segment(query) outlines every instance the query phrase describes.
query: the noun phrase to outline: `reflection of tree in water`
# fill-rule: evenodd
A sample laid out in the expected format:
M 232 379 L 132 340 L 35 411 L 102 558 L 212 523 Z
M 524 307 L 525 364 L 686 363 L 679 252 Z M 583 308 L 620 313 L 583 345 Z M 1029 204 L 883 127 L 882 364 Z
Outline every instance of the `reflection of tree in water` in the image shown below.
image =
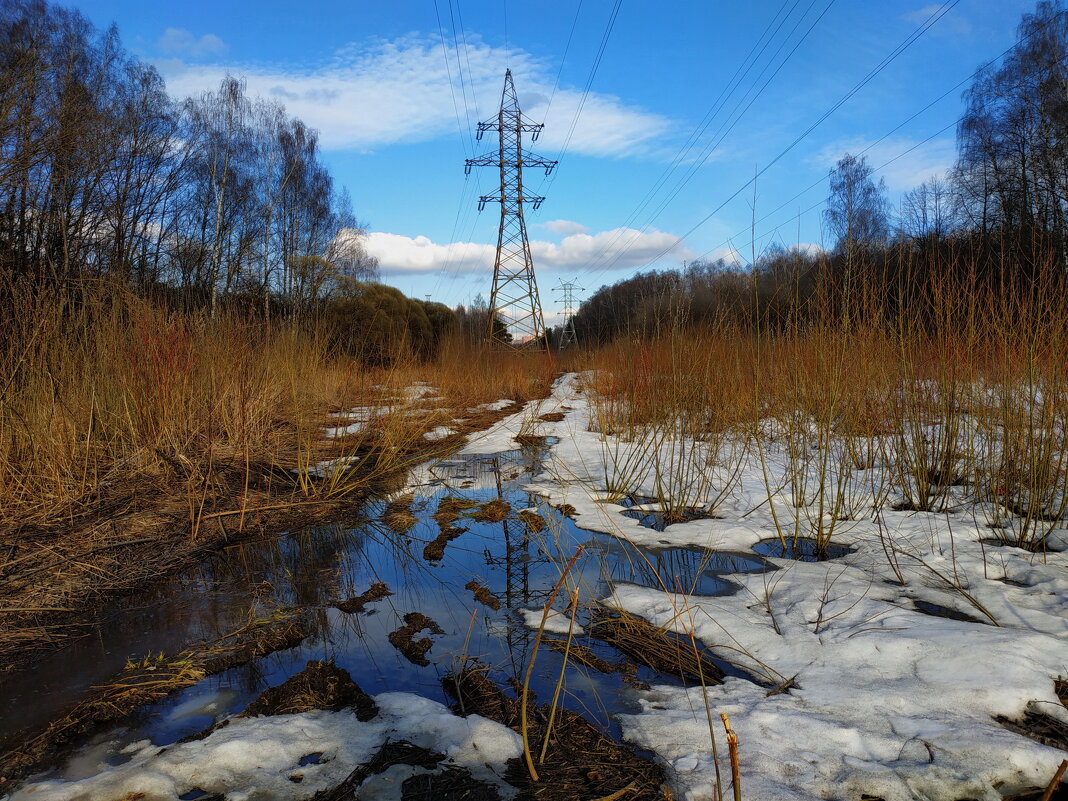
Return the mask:
M 442 460 L 430 466 L 429 471 L 433 482 L 456 488 L 475 491 L 497 488 L 499 494 L 502 481 L 513 482 L 524 476 L 530 476 L 538 470 L 548 455 L 550 446 L 546 443 L 524 445 L 514 450 L 488 455 L 470 455 Z
M 258 541 L 228 549 L 220 558 L 212 560 L 211 571 L 219 587 L 256 596 L 268 595 L 277 604 L 306 607 L 322 606 L 337 598 L 340 562 L 359 557 L 364 547 L 362 531 L 341 526 L 330 526 L 309 529 L 266 541 Z

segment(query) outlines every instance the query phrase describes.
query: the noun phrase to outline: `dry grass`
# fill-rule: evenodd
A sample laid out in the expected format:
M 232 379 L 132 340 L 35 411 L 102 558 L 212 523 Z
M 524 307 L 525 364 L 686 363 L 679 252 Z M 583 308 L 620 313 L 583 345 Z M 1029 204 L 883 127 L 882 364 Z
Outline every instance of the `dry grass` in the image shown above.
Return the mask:
M 172 656 L 160 654 L 128 662 L 124 670 L 109 683 L 95 688 L 92 694 L 11 751 L 0 756 L 0 792 L 9 783 L 22 778 L 52 759 L 58 751 L 104 725 L 120 720 L 138 708 L 161 699 L 173 692 L 195 684 L 205 677 L 254 660 L 267 654 L 296 646 L 308 636 L 297 611 L 281 611 L 266 617 L 250 619 L 246 625 L 214 642 L 197 645 Z
M 653 340 L 624 338 L 587 356 L 592 429 L 606 434 L 602 455 L 611 496 L 619 498 L 649 486 L 666 513 L 692 505 L 703 496 L 713 507 L 748 453 L 762 461 L 770 506 L 782 538 L 813 537 L 824 544 L 850 528 L 850 522 L 892 501 L 912 509 L 939 510 L 964 500 L 976 503 L 982 518 L 1004 542 L 1039 551 L 1068 512 L 1068 453 L 1064 440 L 1068 417 L 1068 283 L 1056 264 L 1048 264 L 1029 280 L 995 285 L 978 282 L 959 264 L 940 265 L 922 293 L 906 279 L 895 287 L 859 269 L 850 297 L 817 292 L 807 303 L 804 320 L 770 327 L 721 324 L 670 331 Z M 772 452 L 785 454 L 783 466 L 766 462 Z
M 0 348 L 0 616 L 0 665 L 9 667 L 14 654 L 67 636 L 63 616 L 76 615 L 101 597 L 131 590 L 234 538 L 298 526 L 318 517 L 341 514 L 359 495 L 392 482 L 410 466 L 455 445 L 459 436 L 432 442 L 422 435 L 436 426 L 453 423 L 461 433 L 494 423 L 510 410 L 469 409 L 503 398 L 521 401 L 547 391 L 554 367 L 549 360 L 512 354 L 467 354 L 450 342 L 438 363 L 369 368 L 350 356 L 331 352 L 327 333 L 283 320 L 269 324 L 228 312 L 214 317 L 169 311 L 112 284 L 90 284 L 63 292 L 27 289 L 12 301 L 18 313 L 5 322 L 8 336 Z M 324 427 L 344 425 L 345 419 L 327 415 L 358 407 L 378 410 L 371 423 L 339 438 L 324 437 Z M 404 391 L 418 380 L 439 386 L 442 396 L 415 401 Z

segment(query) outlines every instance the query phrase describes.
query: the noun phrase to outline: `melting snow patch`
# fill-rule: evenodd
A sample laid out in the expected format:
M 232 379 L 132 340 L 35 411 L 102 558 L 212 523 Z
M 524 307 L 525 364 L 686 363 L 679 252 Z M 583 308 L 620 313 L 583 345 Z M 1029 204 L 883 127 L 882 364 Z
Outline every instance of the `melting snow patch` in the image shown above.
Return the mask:
M 503 786 L 504 763 L 522 753 L 519 737 L 508 728 L 477 715 L 458 717 L 441 704 L 409 693 L 385 693 L 375 697 L 381 713 L 369 722 L 359 722 L 352 711 L 321 711 L 266 717 L 236 718 L 204 739 L 161 748 L 146 742 L 131 745 L 132 759 L 119 767 L 100 766 L 102 771 L 89 778 L 73 781 L 49 780 L 26 786 L 12 796 L 12 801 L 89 801 L 93 799 L 134 797 L 148 801 L 174 801 L 194 790 L 225 795 L 229 801 L 294 800 L 311 798 L 316 792 L 338 786 L 356 766 L 368 761 L 387 740 L 402 740 L 446 754 L 448 762 L 468 769 L 474 777 Z M 311 754 L 320 754 L 314 762 L 302 759 Z
M 446 426 L 439 426 L 423 434 L 423 438 L 428 440 L 435 441 L 444 439 L 457 433 L 456 429 Z
M 572 624 L 571 619 L 565 613 L 554 610 L 550 610 L 543 629 L 547 633 L 567 635 L 570 629 L 575 636 L 585 633 L 583 627 L 576 622 Z M 542 627 L 543 609 L 532 610 L 521 608 L 520 613 L 526 626 L 536 630 Z

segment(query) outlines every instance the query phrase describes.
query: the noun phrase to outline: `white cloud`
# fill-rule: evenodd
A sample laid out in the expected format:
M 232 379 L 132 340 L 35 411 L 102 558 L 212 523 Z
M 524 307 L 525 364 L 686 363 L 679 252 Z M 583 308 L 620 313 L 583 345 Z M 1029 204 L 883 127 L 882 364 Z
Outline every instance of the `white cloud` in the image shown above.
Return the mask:
M 553 220 L 542 223 L 540 225 L 554 233 L 566 236 L 578 233 L 587 233 L 589 228 L 579 223 L 571 221 L 559 219 L 560 220 Z
M 658 231 L 643 232 L 628 228 L 620 228 L 595 234 L 577 233 L 565 237 L 559 244 L 538 240 L 530 242 L 535 269 L 578 273 L 590 269 L 623 269 L 638 266 L 660 257 L 678 260 L 692 258 L 692 252 L 678 244 L 676 235 Z M 371 232 L 364 243 L 366 251 L 378 259 L 381 272 L 385 275 L 432 273 L 443 272 L 450 275 L 492 271 L 495 255 L 495 245 L 479 243 L 459 242 L 446 245 L 436 243 L 424 236 L 410 237 L 385 232 Z
M 190 58 L 200 58 L 224 55 L 228 49 L 222 39 L 213 34 L 206 34 L 198 38 L 190 31 L 180 28 L 167 28 L 157 44 L 158 49 L 165 54 Z M 165 62 L 172 65 L 174 62 Z
M 882 141 L 875 144 L 868 140 L 859 139 L 841 140 L 828 144 L 815 155 L 812 161 L 830 170 L 847 153 L 859 156 L 862 152 L 879 177 L 884 178 L 888 189 L 893 192 L 898 192 L 910 190 L 929 178 L 940 177 L 953 166 L 956 158 L 956 144 L 954 138 L 942 138 L 923 143 L 907 138 L 895 138 Z
M 227 72 L 244 76 L 251 94 L 279 98 L 290 112 L 319 130 L 324 147 L 365 150 L 393 143 L 425 141 L 456 134 L 458 122 L 466 137 L 480 118 L 488 118 L 499 103 L 504 72 L 509 64 L 527 116 L 547 124 L 534 148 L 549 158 L 563 147 L 582 96 L 581 91 L 560 86 L 549 103 L 555 76 L 552 70 L 529 53 L 490 46 L 469 36 L 466 49 L 447 48 L 450 68 L 437 38 L 412 35 L 400 39 L 348 46 L 318 68 L 303 70 L 282 66 L 223 64 L 177 66 L 171 60 L 158 63 L 172 93 L 180 98 L 216 88 Z M 652 141 L 670 128 L 670 122 L 662 116 L 625 103 L 617 97 L 590 92 L 568 146 L 568 152 L 600 156 L 619 156 L 650 151 Z M 492 145 L 484 140 L 478 146 L 486 150 Z
M 931 27 L 931 32 L 945 34 L 969 34 L 972 29 L 971 23 L 962 16 L 958 11 L 950 10 Z M 901 19 L 919 26 L 925 23 L 944 7 L 939 4 L 933 4 L 902 14 Z

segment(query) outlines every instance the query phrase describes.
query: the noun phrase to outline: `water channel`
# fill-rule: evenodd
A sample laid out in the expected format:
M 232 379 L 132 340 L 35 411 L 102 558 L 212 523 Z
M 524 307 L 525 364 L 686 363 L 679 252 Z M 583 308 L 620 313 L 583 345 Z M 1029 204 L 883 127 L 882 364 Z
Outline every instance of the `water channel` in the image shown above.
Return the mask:
M 586 601 L 605 596 L 615 583 L 626 582 L 705 595 L 728 594 L 738 590 L 729 575 L 773 568 L 757 554 L 731 554 L 679 548 L 645 551 L 606 535 L 583 530 L 574 520 L 523 489 L 541 468 L 551 442 L 489 456 L 458 456 L 421 467 L 412 486 L 414 527 L 402 534 L 382 523 L 386 499 L 367 502 L 357 524 L 311 528 L 228 548 L 191 570 L 99 612 L 80 640 L 0 682 L 0 748 L 45 725 L 54 715 L 121 670 L 127 659 L 155 652 L 175 652 L 193 641 L 215 639 L 276 608 L 294 606 L 304 609 L 313 634 L 300 646 L 209 678 L 135 714 L 120 727 L 100 733 L 49 775 L 72 779 L 97 771 L 101 762 L 118 764 L 125 745 L 147 738 L 162 746 L 194 733 L 243 708 L 265 688 L 281 683 L 313 659 L 333 659 L 367 692 L 408 691 L 448 703 L 440 679 L 470 656 L 490 667 L 490 677 L 503 685 L 523 675 L 535 637 L 520 610 L 541 610 L 568 559 L 583 545 L 583 555 L 572 568 Z M 636 709 L 631 688 L 618 673 L 605 674 L 573 665 L 567 672 L 565 704 L 617 737 L 613 714 Z M 439 561 L 428 561 L 423 549 L 442 532 L 433 515 L 444 497 L 482 504 L 500 498 L 512 511 L 499 522 L 477 522 L 467 513 L 454 524 L 464 532 L 447 543 Z M 435 620 L 444 633 L 432 635 L 427 665 L 413 664 L 387 638 L 411 611 Z M 539 650 L 532 688 L 539 698 L 548 699 L 560 670 L 562 655 L 546 647 Z M 332 605 L 360 594 L 380 581 L 393 593 L 356 614 L 346 614 Z M 583 636 L 579 641 L 608 662 L 621 662 L 623 655 L 595 639 Z M 474 580 L 502 602 L 499 611 L 475 601 L 466 585 Z M 639 666 L 637 681 L 671 683 L 680 680 Z M 516 515 L 522 510 L 536 511 L 546 524 L 540 532 Z M 555 606 L 567 605 L 562 594 Z

